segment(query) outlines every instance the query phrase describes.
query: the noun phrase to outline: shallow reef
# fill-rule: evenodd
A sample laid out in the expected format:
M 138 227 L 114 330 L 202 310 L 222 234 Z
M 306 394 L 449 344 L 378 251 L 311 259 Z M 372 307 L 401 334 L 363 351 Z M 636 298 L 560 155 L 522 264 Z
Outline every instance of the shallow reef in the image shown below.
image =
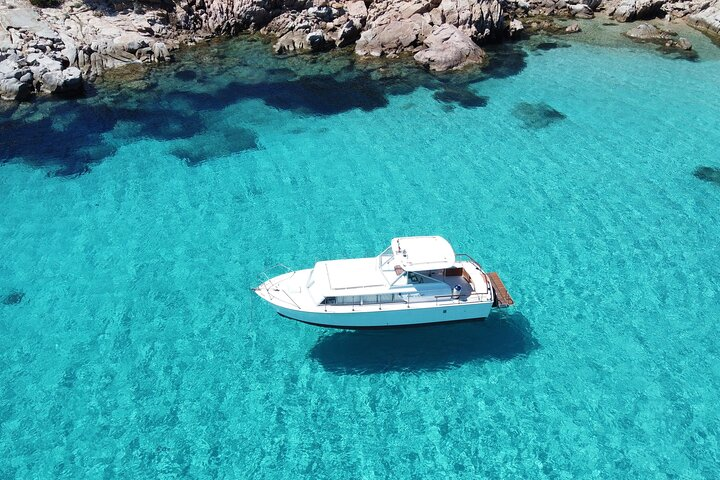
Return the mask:
M 258 147 L 256 134 L 252 131 L 248 129 L 240 127 L 231 126 L 217 131 L 208 132 L 192 137 L 184 141 L 182 145 L 172 149 L 171 153 L 184 161 L 189 166 L 195 166 L 214 158 L 226 156 L 243 151 L 255 149 Z
M 494 78 L 499 79 L 511 77 L 520 74 L 527 66 L 527 51 L 517 44 L 500 44 L 487 49 L 489 56 L 489 64 L 483 69 L 483 73 L 490 78 Z
M 548 41 L 544 42 L 541 42 L 534 46 L 534 50 L 547 51 L 552 50 L 560 48 L 570 48 L 569 44 L 565 43 L 553 42 Z
M 692 173 L 695 177 L 701 180 L 713 183 L 716 185 L 720 186 L 720 167 L 700 166 Z
M 214 114 L 243 101 L 259 100 L 269 107 L 309 116 L 332 116 L 356 109 L 368 111 L 386 107 L 391 96 L 407 95 L 421 88 L 433 91 L 433 96 L 445 109 L 485 107 L 489 98 L 477 93 L 478 83 L 490 78 L 504 78 L 519 74 L 526 66 L 527 52 L 517 44 L 506 44 L 489 47 L 490 65 L 485 69 L 475 68 L 444 74 L 430 73 L 413 62 L 411 58 L 401 58 L 391 62 L 384 59 L 360 59 L 351 52 L 339 50 L 327 53 L 289 56 L 276 56 L 267 42 L 255 37 L 242 37 L 236 39 L 216 41 L 182 52 L 173 64 L 112 70 L 82 98 L 71 101 L 46 99 L 13 107 L 0 123 L 0 135 L 8 139 L 0 144 L 0 163 L 19 162 L 47 170 L 48 177 L 75 178 L 92 172 L 92 166 L 116 154 L 119 144 L 111 138 L 132 140 L 140 138 L 175 141 L 170 152 L 191 167 L 212 159 L 258 148 L 257 134 L 246 126 L 241 128 L 219 122 Z M 56 138 L 58 142 L 48 142 L 47 138 Z
M 566 118 L 566 115 L 560 112 L 544 102 L 535 103 L 521 102 L 516 105 L 512 112 L 515 117 L 522 121 L 525 127 L 535 129 L 539 129 L 547 127 Z
M 451 86 L 435 92 L 433 96 L 437 101 L 454 106 L 459 106 L 465 108 L 469 108 L 486 107 L 490 97 L 478 95 L 469 88 L 464 86 L 458 87 Z
M 19 291 L 13 291 L 4 296 L 2 302 L 6 305 L 15 305 L 19 304 L 23 299 L 26 293 Z

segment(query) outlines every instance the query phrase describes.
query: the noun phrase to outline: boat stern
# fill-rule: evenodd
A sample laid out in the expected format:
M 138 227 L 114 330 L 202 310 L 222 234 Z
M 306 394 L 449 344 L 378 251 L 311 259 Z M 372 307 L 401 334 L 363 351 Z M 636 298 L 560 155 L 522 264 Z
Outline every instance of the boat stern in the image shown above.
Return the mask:
M 498 272 L 491 272 L 487 274 L 493 289 L 494 297 L 493 307 L 504 308 L 508 307 L 514 304 L 514 301 L 507 290 L 504 284 L 497 273 Z

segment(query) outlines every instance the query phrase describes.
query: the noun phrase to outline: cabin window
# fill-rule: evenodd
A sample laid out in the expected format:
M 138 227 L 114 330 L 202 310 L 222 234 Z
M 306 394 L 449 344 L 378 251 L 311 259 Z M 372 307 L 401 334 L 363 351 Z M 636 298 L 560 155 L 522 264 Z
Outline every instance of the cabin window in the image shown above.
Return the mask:
M 390 303 L 399 300 L 397 301 L 403 300 L 400 294 L 385 294 L 381 295 L 350 296 L 327 297 L 320 303 L 326 305 L 356 305 Z
M 350 305 L 354 304 L 358 304 L 360 301 L 360 297 L 358 296 L 343 296 L 339 297 L 335 297 L 337 298 L 337 304 Z

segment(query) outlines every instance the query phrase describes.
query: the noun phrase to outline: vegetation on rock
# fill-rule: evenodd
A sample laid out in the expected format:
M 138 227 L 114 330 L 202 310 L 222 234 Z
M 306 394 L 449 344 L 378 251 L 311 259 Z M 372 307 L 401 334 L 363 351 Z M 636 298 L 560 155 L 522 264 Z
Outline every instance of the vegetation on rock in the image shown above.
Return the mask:
M 30 0 L 30 3 L 34 6 L 42 8 L 48 8 L 57 7 L 61 5 L 62 1 L 63 0 Z

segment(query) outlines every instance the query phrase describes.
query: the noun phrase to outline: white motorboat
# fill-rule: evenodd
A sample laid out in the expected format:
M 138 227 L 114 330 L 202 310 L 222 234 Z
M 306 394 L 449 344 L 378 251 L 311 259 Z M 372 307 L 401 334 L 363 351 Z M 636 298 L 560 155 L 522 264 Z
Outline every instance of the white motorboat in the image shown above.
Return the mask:
M 265 273 L 265 281 L 253 290 L 262 298 L 271 304 L 281 316 L 319 326 L 349 329 L 380 328 L 452 322 L 486 318 L 493 307 L 504 307 L 514 303 L 496 273 L 485 273 L 480 265 L 468 255 L 456 253 L 448 241 L 439 236 L 395 237 L 389 247 L 376 257 L 325 261 L 317 262 L 313 268 L 294 271 L 282 265 L 286 272 L 271 278 Z

